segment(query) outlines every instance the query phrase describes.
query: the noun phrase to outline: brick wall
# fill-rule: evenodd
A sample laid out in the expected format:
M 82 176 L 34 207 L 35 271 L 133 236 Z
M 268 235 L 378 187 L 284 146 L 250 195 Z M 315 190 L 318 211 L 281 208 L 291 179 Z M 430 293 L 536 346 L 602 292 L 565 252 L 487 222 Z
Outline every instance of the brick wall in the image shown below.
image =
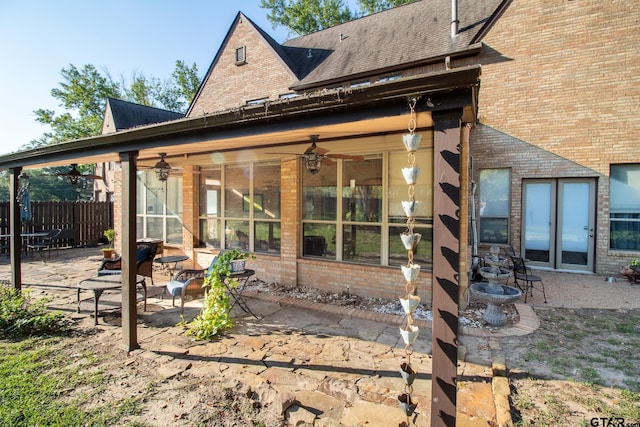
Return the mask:
M 195 116 L 244 106 L 247 101 L 268 97 L 272 99 L 278 99 L 279 95 L 289 93 L 288 87 L 297 80 L 271 48 L 247 20 L 241 20 L 234 29 L 226 45 L 221 46 L 221 53 L 211 73 L 206 79 L 204 88 L 193 107 L 190 116 Z M 246 64 L 236 66 L 236 48 L 246 45 Z
M 621 265 L 635 254 L 609 250 L 608 176 L 610 163 L 638 162 L 628 154 L 640 148 L 640 116 L 637 110 L 640 105 L 640 23 L 638 17 L 639 1 L 559 0 L 515 0 L 484 40 L 485 46 L 480 59 L 483 65 L 482 80 L 479 101 L 479 126 L 471 133 L 476 176 L 481 168 L 510 166 L 512 173 L 511 242 L 520 243 L 522 178 L 597 177 L 596 272 L 603 274 L 617 273 Z

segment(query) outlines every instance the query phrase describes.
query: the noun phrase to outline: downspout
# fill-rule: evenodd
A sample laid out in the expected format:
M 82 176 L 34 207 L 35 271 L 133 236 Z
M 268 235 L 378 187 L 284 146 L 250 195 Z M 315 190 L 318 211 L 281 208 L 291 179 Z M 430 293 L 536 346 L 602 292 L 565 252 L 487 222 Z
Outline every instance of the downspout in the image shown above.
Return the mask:
M 451 0 L 451 37 L 452 39 L 456 37 L 459 29 L 458 5 L 458 0 Z

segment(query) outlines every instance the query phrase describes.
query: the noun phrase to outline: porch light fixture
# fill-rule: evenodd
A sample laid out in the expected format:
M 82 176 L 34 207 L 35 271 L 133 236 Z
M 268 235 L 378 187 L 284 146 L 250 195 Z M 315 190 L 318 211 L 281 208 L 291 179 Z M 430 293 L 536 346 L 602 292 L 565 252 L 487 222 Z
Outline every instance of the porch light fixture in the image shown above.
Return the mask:
M 154 165 L 154 170 L 159 181 L 163 182 L 167 181 L 171 170 L 171 166 L 164 160 L 167 153 L 159 153 L 161 159 Z
M 307 170 L 312 174 L 317 174 L 320 169 L 322 162 L 324 156 L 313 153 L 309 153 L 304 155 L 304 163 Z
M 72 168 L 68 173 L 67 171 L 66 175 L 70 183 L 75 186 L 77 185 L 81 176 L 81 173 L 77 170 L 76 165 L 77 164 L 72 164 Z
M 316 174 L 320 170 L 324 156 L 323 154 L 319 154 L 314 151 L 317 149 L 316 143 L 319 139 L 319 135 L 309 135 L 312 145 L 304 152 L 303 157 L 304 164 L 307 170 L 312 174 Z

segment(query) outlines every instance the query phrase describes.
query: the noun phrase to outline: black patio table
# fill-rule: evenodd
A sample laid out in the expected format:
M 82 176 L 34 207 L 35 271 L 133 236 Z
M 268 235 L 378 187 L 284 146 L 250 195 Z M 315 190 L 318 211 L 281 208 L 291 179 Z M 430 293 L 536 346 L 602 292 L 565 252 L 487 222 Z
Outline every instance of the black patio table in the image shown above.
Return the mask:
M 249 307 L 247 303 L 242 294 L 247 283 L 250 277 L 252 277 L 255 273 L 255 271 L 251 269 L 246 269 L 242 272 L 233 274 L 224 278 L 223 282 L 229 293 L 233 297 L 234 301 L 231 308 L 237 303 L 240 308 L 246 313 L 250 314 L 257 319 L 259 318 Z M 229 278 L 234 278 L 238 280 L 238 287 L 231 287 L 229 284 Z
M 178 267 L 178 263 L 189 259 L 189 257 L 185 255 L 169 255 L 154 259 L 154 262 L 162 264 L 164 268 L 168 270 L 172 278 Z M 173 266 L 170 265 L 173 263 Z
M 118 273 L 112 273 L 104 275 L 100 275 L 82 280 L 77 284 L 77 312 L 80 313 L 80 292 L 83 290 L 92 291 L 94 294 L 94 324 L 98 325 L 98 308 L 99 300 L 104 291 L 109 290 L 121 290 L 122 286 L 122 275 Z M 143 310 L 146 310 L 147 289 L 146 288 L 145 277 L 141 275 L 136 275 L 136 284 L 141 285 L 143 290 L 144 306 Z

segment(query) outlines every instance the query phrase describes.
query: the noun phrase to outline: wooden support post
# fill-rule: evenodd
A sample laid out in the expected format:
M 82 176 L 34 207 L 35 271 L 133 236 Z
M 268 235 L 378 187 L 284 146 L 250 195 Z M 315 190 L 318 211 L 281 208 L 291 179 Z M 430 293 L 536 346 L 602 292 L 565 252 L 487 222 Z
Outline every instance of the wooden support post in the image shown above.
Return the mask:
M 20 167 L 10 169 L 9 184 L 10 214 L 9 212 L 10 232 L 9 246 L 11 267 L 11 279 L 14 289 L 21 290 L 22 281 L 21 280 L 21 266 L 22 246 L 21 227 L 20 206 L 17 200 L 19 181 L 19 177 L 23 169 Z
M 122 194 L 121 228 L 119 232 L 122 244 L 121 254 L 122 262 L 121 270 L 122 276 L 122 319 L 123 345 L 126 352 L 139 348 L 137 340 L 137 309 L 136 286 L 136 200 L 137 196 L 136 173 L 138 152 L 120 153 L 122 168 Z
M 433 237 L 433 276 L 432 375 L 431 426 L 455 426 L 457 403 L 457 348 L 459 301 L 460 185 L 460 146 L 462 109 L 434 113 L 434 214 Z

